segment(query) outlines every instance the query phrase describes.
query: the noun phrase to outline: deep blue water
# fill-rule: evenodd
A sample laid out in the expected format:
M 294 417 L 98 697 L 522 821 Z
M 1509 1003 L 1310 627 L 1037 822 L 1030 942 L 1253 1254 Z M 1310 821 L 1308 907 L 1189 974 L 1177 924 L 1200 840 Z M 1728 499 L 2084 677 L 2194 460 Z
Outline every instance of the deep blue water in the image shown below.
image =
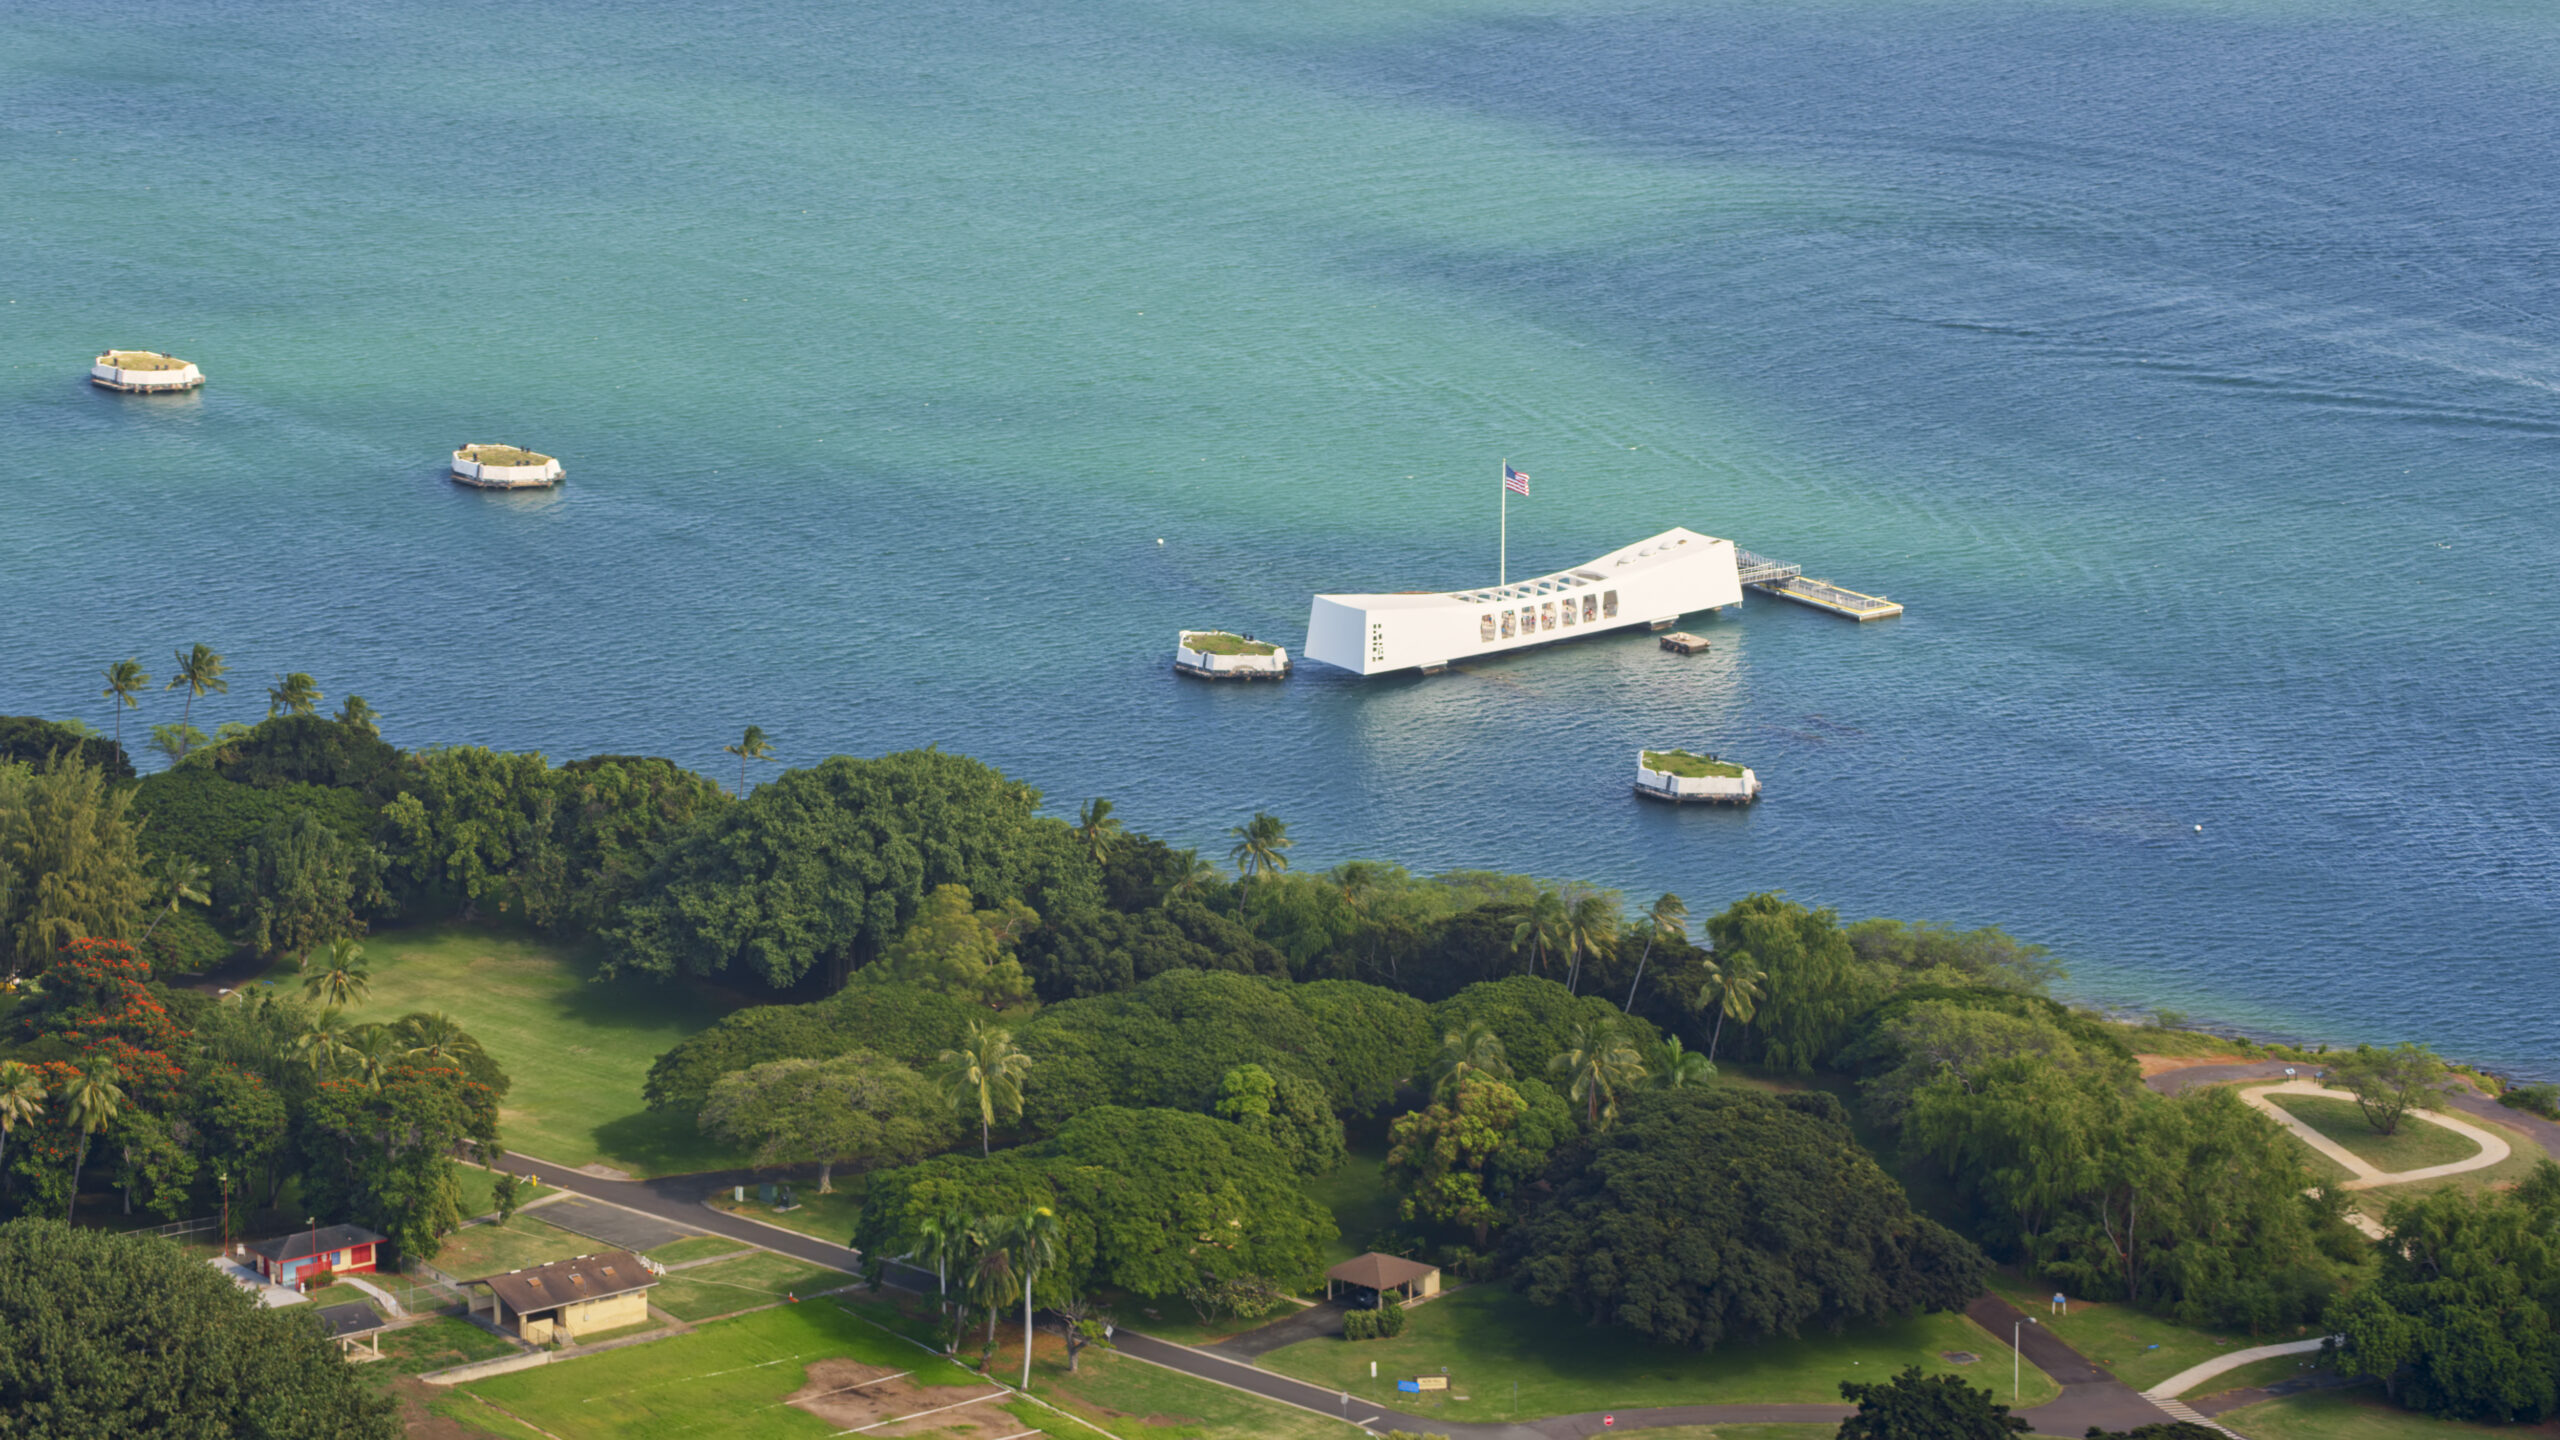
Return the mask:
M 795 761 L 939 742 L 1022 775 L 1061 808 L 1105 794 L 1139 827 L 1209 847 L 1258 807 L 1290 820 L 1301 867 L 1363 855 L 1593 879 L 1710 908 L 1755 887 L 1866 913 L 2004 925 L 2069 957 L 2075 994 L 2333 1041 L 2404 1039 L 2558 1076 L 2554 458 L 2560 427 L 2560 13 L 2488 3 L 1197 4 L 287 5 L 0 6 L 0 707 L 111 723 L 95 672 L 201 639 L 231 657 L 236 690 L 202 717 L 254 719 L 278 670 L 367 695 L 398 742 L 663 752 L 720 773 L 720 745 L 754 721 Z M 1176 627 L 1224 623 L 1296 644 L 1313 590 L 1472 586 L 1492 573 L 1498 460 L 1538 477 L 1511 517 L 1515 574 L 1560 566 L 1679 522 L 1908 603 L 1904 619 L 1861 627 L 1761 599 L 1711 625 L 1712 656 L 1676 662 L 1639 635 L 1544 651 L 1440 678 L 1361 681 L 1310 666 L 1285 687 L 1207 688 L 1167 672 Z M 1771 797 L 1751 813 L 1653 810 L 1626 796 L 1635 748 L 1714 747 L 1758 768 Z M 442 452 L 497 439 L 560 453 L 572 481 L 542 497 L 467 494 L 439 478 Z M 214 377 L 192 398 L 117 398 L 79 381 L 104 344 L 176 350 Z

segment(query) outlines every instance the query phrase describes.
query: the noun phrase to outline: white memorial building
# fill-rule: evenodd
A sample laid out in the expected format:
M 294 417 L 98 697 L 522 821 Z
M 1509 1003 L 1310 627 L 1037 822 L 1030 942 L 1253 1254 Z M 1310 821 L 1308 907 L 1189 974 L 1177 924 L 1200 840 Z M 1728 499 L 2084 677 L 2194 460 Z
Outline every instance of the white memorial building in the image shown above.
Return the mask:
M 1469 659 L 1631 626 L 1664 628 L 1684 615 L 1740 603 L 1742 595 L 1734 543 L 1676 528 L 1569 569 L 1510 584 L 1468 591 L 1317 595 L 1313 600 L 1304 655 L 1365 676 L 1410 669 L 1434 670 Z

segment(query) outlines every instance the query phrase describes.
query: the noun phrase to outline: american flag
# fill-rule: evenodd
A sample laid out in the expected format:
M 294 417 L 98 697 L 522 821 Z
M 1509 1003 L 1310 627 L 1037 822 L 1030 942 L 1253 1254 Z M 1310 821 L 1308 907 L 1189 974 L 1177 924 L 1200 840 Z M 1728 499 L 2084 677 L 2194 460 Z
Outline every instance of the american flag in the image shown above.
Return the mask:
M 1506 489 L 1511 492 L 1526 496 L 1530 494 L 1529 475 L 1510 467 L 1506 461 L 1503 467 L 1503 476 Z

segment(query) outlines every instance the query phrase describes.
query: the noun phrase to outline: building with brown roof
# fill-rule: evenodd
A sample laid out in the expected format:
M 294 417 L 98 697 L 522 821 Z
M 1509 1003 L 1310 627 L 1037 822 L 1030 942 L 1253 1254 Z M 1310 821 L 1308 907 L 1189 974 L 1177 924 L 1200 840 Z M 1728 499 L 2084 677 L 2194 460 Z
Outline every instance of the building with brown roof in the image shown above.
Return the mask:
M 660 1273 L 641 1257 L 625 1249 L 578 1257 L 464 1282 L 473 1289 L 469 1305 L 474 1316 L 486 1309 L 496 1328 L 536 1344 L 559 1340 L 574 1343 L 579 1336 L 640 1323 L 647 1319 L 647 1290 L 659 1281 Z
M 1371 1251 L 1327 1270 L 1328 1298 L 1338 1282 L 1377 1292 L 1382 1298 L 1388 1291 L 1401 1289 L 1407 1301 L 1438 1294 L 1441 1271 L 1436 1267 L 1400 1257 Z

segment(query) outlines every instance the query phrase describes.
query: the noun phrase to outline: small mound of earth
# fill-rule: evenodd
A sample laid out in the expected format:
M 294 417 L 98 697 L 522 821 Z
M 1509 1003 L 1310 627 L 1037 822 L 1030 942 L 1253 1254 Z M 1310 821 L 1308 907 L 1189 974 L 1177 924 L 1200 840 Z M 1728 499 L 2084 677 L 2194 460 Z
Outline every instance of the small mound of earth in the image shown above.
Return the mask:
M 920 1387 L 899 1371 L 842 1358 L 816 1360 L 806 1367 L 804 1385 L 784 1399 L 788 1404 L 841 1429 L 864 1429 L 868 1434 L 894 1437 L 933 1431 L 964 1433 L 1014 1418 L 992 1408 L 1008 1393 L 995 1386 Z M 991 1402 L 987 1409 L 961 1408 L 975 1399 Z M 991 1435 L 1010 1434 L 1019 1423 L 986 1431 Z M 921 1416 L 913 1422 L 895 1423 L 900 1416 Z

